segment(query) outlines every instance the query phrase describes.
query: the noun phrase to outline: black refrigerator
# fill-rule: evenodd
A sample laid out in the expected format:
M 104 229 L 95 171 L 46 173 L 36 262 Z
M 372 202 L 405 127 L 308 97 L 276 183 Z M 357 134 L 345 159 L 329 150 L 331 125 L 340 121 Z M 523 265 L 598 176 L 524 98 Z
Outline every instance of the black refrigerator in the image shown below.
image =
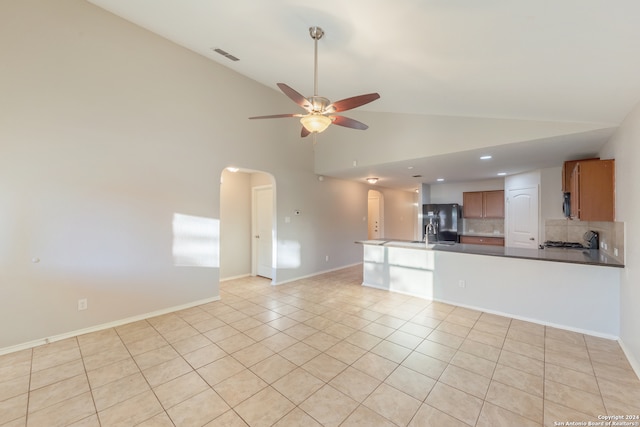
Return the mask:
M 449 243 L 455 243 L 459 242 L 459 235 L 462 230 L 462 223 L 461 206 L 457 204 L 423 204 L 423 227 L 424 237 L 427 242 L 432 243 L 442 242 Z

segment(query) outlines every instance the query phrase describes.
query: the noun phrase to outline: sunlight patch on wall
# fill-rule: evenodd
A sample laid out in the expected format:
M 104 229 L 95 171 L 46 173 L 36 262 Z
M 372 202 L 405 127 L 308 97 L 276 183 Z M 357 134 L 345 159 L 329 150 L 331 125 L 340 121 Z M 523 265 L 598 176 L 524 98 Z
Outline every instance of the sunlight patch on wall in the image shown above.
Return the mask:
M 296 241 L 287 240 L 283 241 L 278 241 L 277 246 L 277 252 L 279 257 L 278 264 L 277 264 L 279 268 L 296 268 L 300 267 L 301 263 L 301 252 L 300 243 Z
M 173 234 L 173 241 L 172 250 L 174 265 L 181 266 L 212 267 L 215 268 L 219 267 L 219 220 L 211 218 L 201 217 L 174 213 L 172 222 Z

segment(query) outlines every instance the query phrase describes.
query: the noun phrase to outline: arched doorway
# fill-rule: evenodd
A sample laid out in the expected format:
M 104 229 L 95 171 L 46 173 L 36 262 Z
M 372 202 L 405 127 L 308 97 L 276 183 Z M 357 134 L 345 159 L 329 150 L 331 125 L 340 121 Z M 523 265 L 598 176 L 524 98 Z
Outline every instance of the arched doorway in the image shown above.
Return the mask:
M 373 240 L 384 238 L 384 197 L 382 193 L 376 190 L 368 190 L 368 239 Z
M 227 280 L 254 275 L 259 275 L 274 280 L 276 243 L 275 228 L 275 179 L 271 174 L 259 171 L 235 168 L 226 168 L 221 175 L 220 206 L 220 280 Z

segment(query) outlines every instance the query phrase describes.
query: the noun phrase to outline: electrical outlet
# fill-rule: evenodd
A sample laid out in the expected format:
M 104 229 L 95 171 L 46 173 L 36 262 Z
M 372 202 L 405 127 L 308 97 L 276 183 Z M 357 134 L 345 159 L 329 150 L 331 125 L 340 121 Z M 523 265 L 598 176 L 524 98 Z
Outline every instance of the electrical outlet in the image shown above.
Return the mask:
M 466 287 L 466 283 L 465 280 L 459 280 L 459 288 L 464 288 Z
M 79 299 L 77 303 L 77 310 L 79 311 L 86 310 L 88 307 L 87 299 L 85 298 L 81 299 Z
M 614 248 L 614 256 L 616 256 L 617 258 L 618 254 L 618 248 Z
M 325 257 L 325 261 L 328 262 L 329 260 L 329 255 L 326 255 Z

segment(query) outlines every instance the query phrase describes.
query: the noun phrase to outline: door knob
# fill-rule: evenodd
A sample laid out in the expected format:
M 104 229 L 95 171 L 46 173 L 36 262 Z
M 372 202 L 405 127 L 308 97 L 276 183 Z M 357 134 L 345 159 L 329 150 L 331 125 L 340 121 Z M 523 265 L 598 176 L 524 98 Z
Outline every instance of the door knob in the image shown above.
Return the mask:
M 533 241 L 536 239 L 534 237 L 530 237 L 529 240 Z

